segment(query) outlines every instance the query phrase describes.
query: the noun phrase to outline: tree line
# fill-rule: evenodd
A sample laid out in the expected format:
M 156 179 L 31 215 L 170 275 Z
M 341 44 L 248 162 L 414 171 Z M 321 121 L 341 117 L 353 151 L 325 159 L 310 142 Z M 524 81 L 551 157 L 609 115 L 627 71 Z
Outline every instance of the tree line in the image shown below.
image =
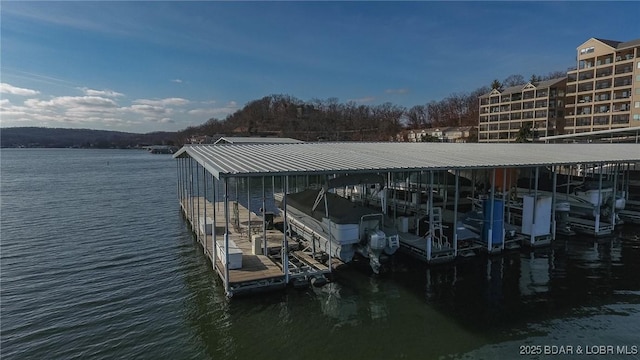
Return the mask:
M 479 117 L 479 108 L 478 97 L 487 93 L 494 89 L 502 89 L 507 87 L 526 84 L 525 78 L 521 75 L 510 75 L 502 81 L 494 80 L 490 86 L 483 86 L 469 92 L 453 93 L 439 101 L 433 101 L 408 108 L 388 102 L 376 105 L 359 104 L 353 101 L 341 103 L 337 98 L 302 100 L 290 95 L 282 94 L 274 94 L 249 102 L 241 109 L 223 119 L 211 118 L 205 123 L 196 127 L 190 127 L 178 133 L 178 142 L 185 143 L 189 137 L 196 135 L 208 135 L 223 134 L 229 136 L 269 136 L 290 137 L 306 141 L 393 141 L 401 130 L 434 127 L 463 126 L 477 126 Z M 534 83 L 567 75 L 563 72 L 555 71 L 543 76 L 532 75 L 530 81 Z

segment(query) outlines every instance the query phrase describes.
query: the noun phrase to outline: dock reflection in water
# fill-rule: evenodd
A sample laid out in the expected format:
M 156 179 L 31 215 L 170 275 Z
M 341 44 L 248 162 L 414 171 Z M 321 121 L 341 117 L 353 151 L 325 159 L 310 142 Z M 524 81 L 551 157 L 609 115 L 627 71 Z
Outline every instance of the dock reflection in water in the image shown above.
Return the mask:
M 206 345 L 206 353 L 212 358 L 280 358 L 283 353 L 289 358 L 365 357 L 376 358 L 432 358 L 449 357 L 468 358 L 517 357 L 522 344 L 573 344 L 636 345 L 640 321 L 640 242 L 634 235 L 639 229 L 629 227 L 617 239 L 596 242 L 589 238 L 569 241 L 558 239 L 552 248 L 507 253 L 500 256 L 475 258 L 448 265 L 430 267 L 408 258 L 397 257 L 388 272 L 380 276 L 370 274 L 366 265 L 356 263 L 338 272 L 334 282 L 322 287 L 268 294 L 223 301 L 221 285 L 202 284 L 204 276 L 189 277 L 198 284 L 189 286 L 196 294 L 190 299 L 199 303 L 189 315 Z

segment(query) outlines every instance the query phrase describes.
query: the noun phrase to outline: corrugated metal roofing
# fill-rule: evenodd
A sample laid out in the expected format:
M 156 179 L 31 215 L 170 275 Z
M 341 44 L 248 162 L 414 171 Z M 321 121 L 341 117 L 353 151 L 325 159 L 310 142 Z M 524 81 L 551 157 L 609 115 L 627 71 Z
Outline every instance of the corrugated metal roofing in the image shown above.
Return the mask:
M 238 145 L 212 145 L 184 146 L 173 157 L 192 157 L 217 177 L 274 175 L 351 173 L 362 172 L 410 171 L 469 168 L 517 167 L 609 162 L 640 162 L 640 144 L 530 144 L 424 143 L 375 143 L 353 142 L 349 143 L 256 144 Z
M 569 134 L 557 135 L 544 137 L 540 137 L 538 140 L 542 141 L 565 140 L 573 140 L 581 138 L 596 139 L 608 138 L 624 136 L 633 136 L 637 137 L 640 133 L 640 125 L 635 127 L 621 128 L 588 132 Z
M 276 143 L 303 143 L 304 141 L 299 140 L 291 138 L 269 137 L 221 137 L 214 143 L 217 144 L 223 143 L 236 144 L 247 144 Z

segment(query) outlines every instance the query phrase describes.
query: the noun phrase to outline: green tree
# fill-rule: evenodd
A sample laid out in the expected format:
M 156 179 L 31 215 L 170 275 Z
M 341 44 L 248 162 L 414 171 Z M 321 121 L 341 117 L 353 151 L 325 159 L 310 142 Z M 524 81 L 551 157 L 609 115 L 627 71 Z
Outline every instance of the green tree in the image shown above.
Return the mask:
M 533 133 L 531 129 L 531 124 L 527 123 L 520 127 L 516 137 L 515 142 L 520 143 L 525 143 L 529 142 L 533 135 Z

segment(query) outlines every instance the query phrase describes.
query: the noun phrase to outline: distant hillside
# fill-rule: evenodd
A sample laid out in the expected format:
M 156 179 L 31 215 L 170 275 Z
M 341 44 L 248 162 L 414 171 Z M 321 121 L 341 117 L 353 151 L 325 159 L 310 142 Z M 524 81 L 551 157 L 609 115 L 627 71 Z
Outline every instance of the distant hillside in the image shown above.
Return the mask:
M 159 144 L 169 145 L 173 145 L 177 134 L 173 132 L 158 132 L 143 134 L 99 130 L 31 127 L 17 127 L 13 128 L 0 128 L 0 147 L 36 147 L 59 148 L 75 147 L 82 148 L 127 148 L 139 146 Z

